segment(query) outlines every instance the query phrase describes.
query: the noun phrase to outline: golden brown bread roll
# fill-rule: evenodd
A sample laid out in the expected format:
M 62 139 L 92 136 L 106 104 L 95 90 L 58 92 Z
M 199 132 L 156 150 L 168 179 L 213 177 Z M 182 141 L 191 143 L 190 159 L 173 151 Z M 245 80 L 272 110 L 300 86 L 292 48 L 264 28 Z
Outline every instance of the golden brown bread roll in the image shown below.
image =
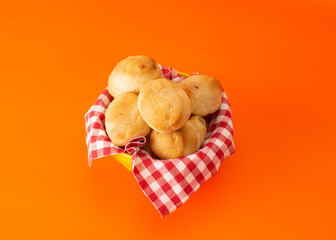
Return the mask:
M 108 107 L 105 114 L 105 121 L 106 131 L 110 138 L 113 144 L 117 146 L 123 146 L 125 145 L 134 138 L 141 136 L 146 136 L 150 132 L 150 128 L 142 118 L 138 110 L 137 106 L 137 102 L 138 96 L 132 93 L 124 93 L 112 101 Z
M 145 56 L 132 56 L 127 58 L 123 60 L 118 63 L 109 77 L 108 88 L 109 93 L 114 97 L 116 97 L 123 93 L 131 92 L 137 94 L 138 94 L 144 84 L 154 79 L 160 78 L 162 77 L 162 73 L 161 69 L 158 65 L 152 58 Z
M 184 147 L 183 148 L 183 143 L 182 134 L 178 131 L 173 132 L 169 133 L 163 133 L 153 130 L 150 137 L 150 145 L 152 150 L 156 156 L 162 159 L 171 159 L 178 158 L 182 156 Z
M 191 112 L 191 105 L 190 100 L 186 93 L 175 83 L 166 79 L 159 79 L 152 81 L 143 86 L 138 98 L 138 107 L 142 117 L 150 127 L 159 132 L 172 132 L 182 127 L 188 120 L 190 116 Z
M 222 88 L 220 82 L 215 78 L 204 75 L 193 75 L 178 83 L 179 87 L 180 86 L 189 94 L 190 100 L 192 104 L 192 113 L 196 115 L 203 116 L 216 112 L 219 108 L 221 103 L 222 93 Z
M 181 132 L 183 140 L 184 147 L 183 156 L 186 156 L 194 153 L 203 145 L 205 138 L 207 130 L 205 121 L 202 117 L 198 116 L 193 116 L 179 131 Z
M 177 158 L 195 153 L 203 144 L 204 142 L 207 130 L 205 121 L 202 117 L 198 116 L 193 116 L 187 122 L 180 130 L 168 133 L 163 133 L 153 130 L 151 134 L 150 140 L 150 144 L 151 148 L 155 155 L 162 159 Z

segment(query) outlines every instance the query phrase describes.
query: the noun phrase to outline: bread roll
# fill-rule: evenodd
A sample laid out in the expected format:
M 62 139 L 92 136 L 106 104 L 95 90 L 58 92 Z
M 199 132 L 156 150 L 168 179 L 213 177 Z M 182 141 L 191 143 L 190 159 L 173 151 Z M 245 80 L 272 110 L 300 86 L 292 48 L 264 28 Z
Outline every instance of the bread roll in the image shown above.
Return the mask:
M 146 136 L 150 132 L 150 128 L 142 118 L 138 110 L 137 106 L 137 102 L 138 96 L 132 93 L 124 93 L 117 98 L 112 101 L 108 107 L 105 114 L 105 121 L 106 131 L 111 140 L 114 145 L 119 146 L 123 146 L 130 142 L 133 139 L 140 136 Z
M 109 93 L 114 97 L 118 97 L 120 94 L 130 92 L 138 94 L 144 84 L 154 79 L 160 78 L 162 77 L 162 73 L 161 69 L 158 65 L 152 58 L 145 56 L 132 56 L 123 60 L 118 63 L 109 77 L 108 88 Z
M 184 147 L 183 156 L 186 156 L 194 153 L 203 145 L 205 138 L 207 130 L 205 121 L 202 117 L 198 116 L 193 116 L 179 131 L 181 132 L 183 140 Z
M 191 112 L 191 105 L 190 100 L 186 93 L 175 83 L 166 79 L 158 79 L 153 81 L 152 81 L 143 86 L 138 98 L 138 107 L 141 114 L 143 118 L 149 126 L 159 132 L 172 132 L 182 127 L 188 120 L 190 116 Z
M 153 130 L 151 134 L 150 141 L 150 145 L 152 150 L 156 156 L 162 159 L 171 159 L 178 158 L 182 156 L 184 147 L 183 148 L 183 143 L 182 134 L 178 131 L 173 132 L 169 133 L 163 133 Z
M 180 86 L 189 94 L 190 100 L 192 104 L 192 113 L 196 115 L 203 116 L 216 112 L 219 108 L 221 103 L 222 93 L 222 88 L 220 82 L 215 78 L 204 75 L 193 75 L 178 83 L 179 87 Z

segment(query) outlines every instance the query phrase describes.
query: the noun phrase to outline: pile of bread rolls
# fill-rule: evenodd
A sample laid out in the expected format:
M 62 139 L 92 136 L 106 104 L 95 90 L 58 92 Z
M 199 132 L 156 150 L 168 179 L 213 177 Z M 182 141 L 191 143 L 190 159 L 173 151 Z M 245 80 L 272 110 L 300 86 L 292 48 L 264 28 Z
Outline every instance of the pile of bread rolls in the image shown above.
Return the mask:
M 152 58 L 145 56 L 133 56 L 125 59 L 118 63 L 109 77 L 108 86 L 108 91 L 114 98 L 106 110 L 105 119 L 106 132 L 115 146 L 124 146 L 133 139 L 140 136 L 146 136 L 147 140 L 144 150 L 162 159 L 168 159 L 177 158 L 191 154 L 195 152 L 203 145 L 207 131 L 206 124 L 204 117 L 217 111 L 221 104 L 222 88 L 220 82 L 212 77 L 201 75 L 193 75 L 178 83 L 172 81 L 165 78 L 162 74 L 161 68 Z

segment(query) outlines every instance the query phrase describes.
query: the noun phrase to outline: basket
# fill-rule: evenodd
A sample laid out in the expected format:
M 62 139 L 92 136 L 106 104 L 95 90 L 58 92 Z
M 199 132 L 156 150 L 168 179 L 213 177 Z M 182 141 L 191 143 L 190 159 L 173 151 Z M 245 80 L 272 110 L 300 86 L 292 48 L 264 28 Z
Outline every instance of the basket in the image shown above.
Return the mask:
M 110 156 L 132 172 L 142 190 L 162 216 L 166 216 L 187 201 L 192 194 L 206 181 L 217 173 L 223 159 L 234 153 L 233 128 L 230 106 L 226 95 L 224 91 L 222 93 L 222 99 L 220 107 L 217 111 L 210 116 L 210 120 L 205 141 L 201 149 L 190 155 L 175 159 L 166 159 L 162 160 L 156 159 L 148 153 L 140 148 L 146 141 L 145 137 L 138 137 L 129 142 L 124 148 L 120 148 L 113 145 L 108 136 L 105 129 L 105 112 L 113 97 L 105 89 L 96 102 L 85 115 L 86 129 L 86 139 L 88 147 L 88 160 L 90 167 L 92 164 L 92 160 L 106 156 Z M 165 77 L 177 83 L 190 75 L 182 73 L 170 68 L 160 66 Z

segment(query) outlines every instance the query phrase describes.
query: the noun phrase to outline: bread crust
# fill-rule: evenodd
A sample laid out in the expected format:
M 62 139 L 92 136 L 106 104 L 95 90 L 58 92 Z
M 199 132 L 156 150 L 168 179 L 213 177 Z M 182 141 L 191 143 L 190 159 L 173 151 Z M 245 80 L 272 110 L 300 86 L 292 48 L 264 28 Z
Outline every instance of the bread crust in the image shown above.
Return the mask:
M 192 106 L 192 113 L 196 115 L 203 116 L 216 112 L 219 108 L 221 103 L 222 93 L 222 88 L 220 82 L 215 78 L 204 75 L 193 75 L 177 84 L 184 89 L 189 96 Z
M 137 102 L 138 96 L 133 93 L 124 93 L 112 101 L 108 107 L 105 114 L 105 123 L 106 131 L 111 140 L 114 145 L 119 146 L 123 146 L 130 142 L 133 139 L 140 136 L 146 136 L 150 132 L 150 128 L 141 116 L 139 111 L 137 107 Z
M 207 130 L 205 121 L 202 117 L 198 116 L 193 116 L 188 121 L 179 131 L 181 132 L 183 140 L 184 147 L 183 156 L 186 156 L 194 153 L 203 145 L 206 135 Z
M 139 95 L 138 102 L 138 107 L 141 114 L 143 118 L 147 123 L 150 127 L 159 132 L 164 132 L 166 133 L 175 131 L 181 128 L 188 120 L 191 114 L 191 105 L 190 100 L 186 93 L 175 83 L 166 79 L 158 79 L 148 83 L 144 85 Z
M 172 159 L 181 157 L 183 154 L 183 150 L 184 150 L 182 134 L 178 131 L 168 133 L 164 133 L 153 130 L 150 137 L 150 145 L 152 150 L 156 156 L 162 159 Z
M 112 72 L 109 77 L 108 86 L 108 90 L 110 94 L 114 97 L 118 97 L 120 94 L 129 92 L 137 94 L 139 93 L 143 85 L 152 80 L 162 77 L 162 73 L 161 69 L 157 63 L 151 58 L 146 56 L 141 55 L 139 56 L 131 56 L 119 62 L 116 66 Z

